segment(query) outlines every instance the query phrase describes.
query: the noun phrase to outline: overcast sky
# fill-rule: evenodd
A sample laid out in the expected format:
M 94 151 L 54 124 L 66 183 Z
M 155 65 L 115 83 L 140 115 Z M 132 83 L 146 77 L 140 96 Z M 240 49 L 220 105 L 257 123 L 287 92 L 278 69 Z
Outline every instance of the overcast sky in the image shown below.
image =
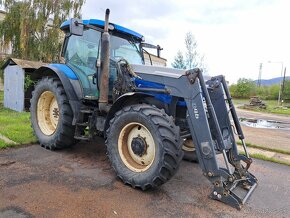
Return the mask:
M 282 65 L 281 63 L 268 63 L 268 61 L 277 62 L 283 62 L 284 67 L 290 64 L 290 33 L 289 29 L 290 13 L 290 1 L 284 0 L 181 0 L 148 0 L 144 1 L 124 0 L 120 1 L 116 0 L 87 0 L 83 8 L 83 19 L 93 18 L 104 19 L 104 12 L 107 7 L 111 9 L 110 21 L 136 31 L 145 36 L 147 42 L 161 45 L 164 49 L 161 54 L 168 60 L 168 66 L 170 66 L 178 50 L 184 50 L 184 37 L 187 31 L 191 31 L 194 35 L 198 43 L 198 50 L 205 55 L 205 63 L 207 64 L 210 75 L 224 74 L 231 83 L 236 82 L 238 78 L 242 77 L 254 79 L 258 79 L 259 67 L 260 63 L 263 63 L 262 78 L 267 79 L 280 76 Z M 287 74 L 290 75 L 290 67 Z

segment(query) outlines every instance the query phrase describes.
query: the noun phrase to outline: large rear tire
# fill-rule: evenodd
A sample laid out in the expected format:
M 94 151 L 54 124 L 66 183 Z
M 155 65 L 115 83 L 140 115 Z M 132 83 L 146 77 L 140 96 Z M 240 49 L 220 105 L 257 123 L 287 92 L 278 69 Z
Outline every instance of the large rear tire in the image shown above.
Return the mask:
M 136 187 L 143 189 L 143 190 L 159 186 L 169 180 L 176 172 L 183 157 L 183 153 L 181 148 L 182 142 L 180 136 L 179 129 L 174 123 L 173 118 L 168 116 L 164 111 L 152 106 L 142 104 L 137 105 L 128 106 L 117 112 L 114 117 L 110 122 L 110 125 L 107 131 L 107 137 L 106 142 L 108 155 L 113 167 L 116 172 L 118 177 L 125 183 L 130 185 L 135 188 Z
M 72 124 L 73 117 L 73 113 L 64 89 L 60 80 L 56 78 L 50 77 L 45 77 L 39 81 L 36 85 L 34 90 L 32 94 L 30 110 L 31 116 L 31 123 L 35 134 L 39 141 L 40 145 L 48 149 L 52 150 L 65 148 L 73 145 L 77 142 L 74 138 L 75 128 Z
M 195 146 L 192 141 L 192 139 L 186 139 L 183 144 L 182 147 L 182 149 L 184 152 L 183 160 L 187 160 L 186 161 L 198 163 L 198 160 L 196 152 Z

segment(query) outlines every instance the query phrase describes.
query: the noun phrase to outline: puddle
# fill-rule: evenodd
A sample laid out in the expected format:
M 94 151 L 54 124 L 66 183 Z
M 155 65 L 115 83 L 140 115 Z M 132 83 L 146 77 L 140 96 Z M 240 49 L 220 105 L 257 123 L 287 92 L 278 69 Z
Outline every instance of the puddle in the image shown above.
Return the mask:
M 255 119 L 249 118 L 239 118 L 241 124 L 245 125 L 246 126 L 257 128 L 277 129 L 290 130 L 290 122 L 282 122 L 274 120 Z

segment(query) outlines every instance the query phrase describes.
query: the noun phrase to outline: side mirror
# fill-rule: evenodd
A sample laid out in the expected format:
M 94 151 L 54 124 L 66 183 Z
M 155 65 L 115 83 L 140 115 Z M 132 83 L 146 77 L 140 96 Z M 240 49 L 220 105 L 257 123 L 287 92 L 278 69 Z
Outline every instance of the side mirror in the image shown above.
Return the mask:
M 77 18 L 72 18 L 70 21 L 70 32 L 72 35 L 81 36 L 83 35 L 83 32 L 84 28 L 82 20 Z

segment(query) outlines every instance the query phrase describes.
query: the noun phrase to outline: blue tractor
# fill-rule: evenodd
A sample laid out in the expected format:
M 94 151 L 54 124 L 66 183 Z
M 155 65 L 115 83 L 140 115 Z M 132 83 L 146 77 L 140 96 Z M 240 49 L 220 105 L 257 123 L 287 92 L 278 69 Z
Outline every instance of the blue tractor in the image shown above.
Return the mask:
M 135 188 L 140 188 L 144 190 L 160 186 L 174 176 L 182 159 L 198 161 L 204 174 L 214 186 L 211 197 L 237 208 L 244 204 L 257 185 L 257 180 L 248 170 L 252 162 L 247 151 L 242 130 L 225 80 L 223 76 L 209 77 L 203 77 L 201 69 L 181 70 L 144 65 L 143 47 L 156 48 L 160 53 L 160 47 L 146 44 L 142 35 L 126 28 L 109 22 L 109 11 L 107 8 L 105 21 L 92 19 L 86 20 L 72 19 L 63 23 L 60 28 L 66 34 L 61 54 L 65 63 L 60 64 L 48 64 L 37 69 L 33 72 L 32 76 L 37 82 L 32 93 L 30 108 L 32 126 L 41 146 L 47 149 L 53 150 L 69 147 L 81 140 L 94 140 L 96 136 L 103 136 L 106 140 L 107 152 L 113 168 L 120 179 Z M 239 154 L 234 137 L 236 131 L 243 144 L 245 155 Z M 224 160 L 224 164 L 220 164 L 219 158 Z

